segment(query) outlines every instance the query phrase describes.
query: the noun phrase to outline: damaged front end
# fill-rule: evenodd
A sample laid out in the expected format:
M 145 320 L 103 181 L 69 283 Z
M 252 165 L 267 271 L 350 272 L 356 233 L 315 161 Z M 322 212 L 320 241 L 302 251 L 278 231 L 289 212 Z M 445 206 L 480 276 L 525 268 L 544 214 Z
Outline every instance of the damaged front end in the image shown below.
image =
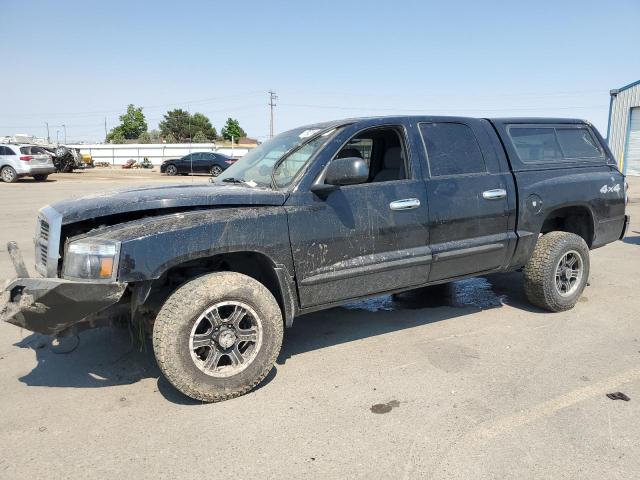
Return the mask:
M 107 283 L 97 283 L 82 281 L 74 281 L 57 278 L 30 278 L 16 245 L 12 243 L 7 247 L 19 278 L 8 282 L 0 295 L 0 321 L 4 321 L 28 330 L 42 334 L 60 336 L 77 333 L 86 329 L 111 324 L 114 320 L 130 315 L 130 310 L 127 302 L 120 302 L 127 287 L 126 283 L 111 282 Z

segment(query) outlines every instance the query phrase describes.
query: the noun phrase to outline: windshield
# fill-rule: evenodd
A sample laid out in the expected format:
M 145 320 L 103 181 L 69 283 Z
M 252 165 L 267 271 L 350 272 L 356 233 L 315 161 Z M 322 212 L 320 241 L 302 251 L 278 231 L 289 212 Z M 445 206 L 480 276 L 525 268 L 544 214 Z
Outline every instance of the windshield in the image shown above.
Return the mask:
M 216 178 L 216 182 L 241 182 L 256 186 L 272 186 L 272 172 L 277 187 L 281 188 L 289 185 L 311 157 L 317 152 L 334 130 L 327 131 L 316 139 L 308 140 L 320 132 L 322 128 L 297 128 L 283 133 L 265 142 L 245 155 Z M 288 152 L 293 152 L 278 165 L 274 174 L 274 165 Z

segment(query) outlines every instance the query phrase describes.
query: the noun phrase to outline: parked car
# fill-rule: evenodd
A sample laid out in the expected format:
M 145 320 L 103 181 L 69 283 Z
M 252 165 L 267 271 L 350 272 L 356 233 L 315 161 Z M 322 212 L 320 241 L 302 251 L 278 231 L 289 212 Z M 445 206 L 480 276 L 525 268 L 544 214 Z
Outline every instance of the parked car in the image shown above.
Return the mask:
M 215 177 L 219 175 L 231 165 L 235 163 L 236 159 L 220 153 L 206 152 L 194 152 L 178 159 L 173 159 L 165 160 L 161 165 L 160 172 L 171 176 L 179 174 L 185 175 L 190 173 L 209 174 Z
M 51 156 L 41 147 L 36 145 L 12 144 L 0 145 L 0 178 L 7 183 L 14 183 L 18 178 L 25 177 L 32 177 L 37 181 L 45 181 L 50 173 L 54 173 L 56 169 L 53 164 Z
M 520 118 L 482 119 L 455 117 L 405 116 L 346 120 L 312 125 L 285 132 L 257 147 L 209 184 L 141 188 L 56 203 L 40 210 L 36 228 L 36 268 L 45 278 L 28 278 L 15 246 L 11 250 L 19 278 L 6 285 L 2 310 L 9 323 L 43 334 L 64 335 L 125 318 L 137 326 L 152 325 L 153 349 L 162 373 L 182 393 L 203 401 L 219 401 L 245 394 L 262 381 L 272 368 L 282 343 L 283 331 L 300 315 L 368 297 L 405 291 L 474 276 L 523 269 L 524 292 L 534 306 L 554 312 L 573 309 L 588 281 L 590 270 L 589 251 L 624 237 L 629 219 L 625 214 L 626 182 L 605 142 L 593 126 L 582 120 Z

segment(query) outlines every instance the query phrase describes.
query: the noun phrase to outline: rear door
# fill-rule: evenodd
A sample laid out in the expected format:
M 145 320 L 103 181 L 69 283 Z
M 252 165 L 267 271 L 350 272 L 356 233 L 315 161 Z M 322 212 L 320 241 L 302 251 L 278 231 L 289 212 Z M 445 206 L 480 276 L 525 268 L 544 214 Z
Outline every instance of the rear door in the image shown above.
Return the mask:
M 434 281 L 499 269 L 506 264 L 509 252 L 515 240 L 513 226 L 515 219 L 515 189 L 512 178 L 507 166 L 501 164 L 492 144 L 487 121 L 471 119 L 462 119 L 454 121 L 421 122 L 418 126 L 423 142 L 427 166 L 427 201 L 429 208 L 430 243 L 433 259 L 429 281 Z
M 7 146 L 0 145 L 0 167 L 7 165 L 13 165 L 17 157 L 11 148 Z

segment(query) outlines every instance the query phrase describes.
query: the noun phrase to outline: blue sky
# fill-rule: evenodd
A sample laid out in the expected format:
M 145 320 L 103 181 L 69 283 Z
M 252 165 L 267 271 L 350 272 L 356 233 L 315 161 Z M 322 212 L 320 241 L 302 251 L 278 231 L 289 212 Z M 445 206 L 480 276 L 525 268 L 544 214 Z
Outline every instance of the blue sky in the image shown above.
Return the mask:
M 3 23 L 0 33 L 0 56 L 5 67 L 0 78 L 0 135 L 19 133 L 46 134 L 44 122 L 49 121 L 52 137 L 66 123 L 69 141 L 101 141 L 104 137 L 104 117 L 110 129 L 129 103 L 143 106 L 150 128 L 155 128 L 166 109 L 185 108 L 208 115 L 219 130 L 228 116 L 236 117 L 251 136 L 264 138 L 269 132 L 268 89 L 276 90 L 279 98 L 275 113 L 277 131 L 316 121 L 355 116 L 413 113 L 483 116 L 553 116 L 589 118 L 605 135 L 609 90 L 640 79 L 640 56 L 637 37 L 640 20 L 640 1 L 484 1 L 335 1 L 313 2 L 260 1 L 228 2 L 200 1 L 28 1 L 0 0 Z

